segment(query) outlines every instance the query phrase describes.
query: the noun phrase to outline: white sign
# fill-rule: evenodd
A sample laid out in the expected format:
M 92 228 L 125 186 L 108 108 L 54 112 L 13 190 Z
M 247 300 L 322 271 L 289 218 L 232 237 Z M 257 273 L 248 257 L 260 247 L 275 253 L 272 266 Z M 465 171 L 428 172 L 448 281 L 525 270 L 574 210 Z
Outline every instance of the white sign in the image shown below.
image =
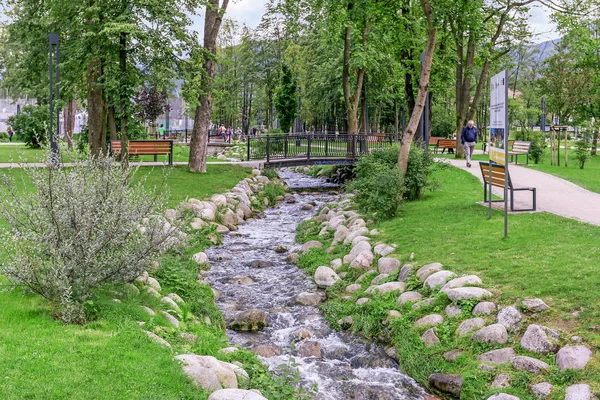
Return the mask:
M 491 86 L 490 124 L 490 128 L 506 129 L 506 109 L 507 107 L 506 90 L 507 81 L 506 76 L 506 71 L 504 71 L 499 74 L 492 77 L 490 82 Z

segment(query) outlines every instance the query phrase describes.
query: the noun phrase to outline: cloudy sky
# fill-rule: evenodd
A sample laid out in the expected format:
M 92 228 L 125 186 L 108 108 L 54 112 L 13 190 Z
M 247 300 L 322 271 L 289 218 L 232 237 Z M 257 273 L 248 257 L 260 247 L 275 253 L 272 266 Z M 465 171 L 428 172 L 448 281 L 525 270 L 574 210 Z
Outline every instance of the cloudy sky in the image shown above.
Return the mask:
M 227 13 L 228 16 L 246 24 L 253 29 L 260 23 L 262 15 L 267 11 L 265 5 L 269 0 L 235 0 L 229 5 Z M 531 11 L 530 23 L 534 34 L 533 42 L 540 42 L 555 39 L 559 37 L 554 25 L 550 22 L 550 13 L 544 6 L 534 6 Z M 196 18 L 195 23 L 198 30 L 202 25 L 201 18 Z

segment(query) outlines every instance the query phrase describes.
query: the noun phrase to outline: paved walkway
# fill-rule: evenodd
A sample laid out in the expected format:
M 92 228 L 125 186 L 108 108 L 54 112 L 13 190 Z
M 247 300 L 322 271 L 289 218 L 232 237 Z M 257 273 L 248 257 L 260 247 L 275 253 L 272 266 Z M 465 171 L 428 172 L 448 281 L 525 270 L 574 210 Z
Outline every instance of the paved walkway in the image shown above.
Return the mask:
M 514 187 L 537 187 L 537 211 L 543 211 L 595 225 L 600 225 L 600 194 L 591 192 L 563 179 L 538 171 L 523 167 L 510 164 L 509 171 Z M 471 168 L 466 168 L 465 160 L 447 159 L 440 160 L 467 171 L 483 182 L 479 162 L 473 160 Z M 515 208 L 532 208 L 532 192 L 515 192 Z M 503 189 L 494 188 L 494 194 L 503 195 Z M 483 189 L 480 196 L 483 202 Z

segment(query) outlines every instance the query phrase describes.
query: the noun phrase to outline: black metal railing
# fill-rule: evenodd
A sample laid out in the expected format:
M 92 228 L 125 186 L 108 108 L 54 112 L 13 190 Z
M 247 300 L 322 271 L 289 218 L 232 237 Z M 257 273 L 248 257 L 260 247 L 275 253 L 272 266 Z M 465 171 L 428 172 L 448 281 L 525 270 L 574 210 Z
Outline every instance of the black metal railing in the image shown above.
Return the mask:
M 310 133 L 301 133 L 290 135 L 267 135 L 259 137 L 250 138 L 247 143 L 247 155 L 249 160 L 259 160 L 266 159 L 267 163 L 273 160 L 301 159 L 310 161 L 312 159 L 333 159 L 356 160 L 360 154 L 364 154 L 388 148 L 396 141 L 393 135 L 361 135 Z

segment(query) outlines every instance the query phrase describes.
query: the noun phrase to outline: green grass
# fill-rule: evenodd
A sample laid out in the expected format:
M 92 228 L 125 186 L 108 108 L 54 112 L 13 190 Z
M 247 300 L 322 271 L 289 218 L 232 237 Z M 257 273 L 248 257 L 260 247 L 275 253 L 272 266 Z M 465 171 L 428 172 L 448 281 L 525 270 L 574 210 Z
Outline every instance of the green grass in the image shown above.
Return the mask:
M 524 298 L 540 297 L 550 305 L 551 310 L 527 321 L 561 329 L 561 345 L 567 344 L 572 335 L 583 336 L 586 346 L 600 350 L 600 334 L 598 327 L 600 312 L 597 290 L 600 284 L 598 261 L 600 254 L 600 227 L 588 225 L 547 213 L 509 215 L 509 239 L 503 239 L 503 214 L 495 211 L 492 219 L 488 219 L 486 207 L 476 204 L 482 197 L 480 182 L 468 173 L 454 168 L 445 168 L 434 173 L 441 185 L 439 190 L 426 194 L 422 200 L 404 204 L 397 218 L 371 226 L 381 232 L 375 240 L 398 245 L 398 251 L 393 256 L 408 264 L 409 255 L 414 252 L 416 258 L 411 263 L 417 267 L 434 262 L 442 262 L 447 269 L 459 274 L 476 274 L 482 278 L 485 286 L 500 295 L 495 301 L 502 305 L 518 304 Z M 445 294 L 423 291 L 422 284 L 413 277 L 408 282 L 407 290 L 418 290 L 436 298 L 435 304 L 412 311 L 410 304 L 401 306 L 396 303 L 397 295 L 373 296 L 363 294 L 369 281 L 378 274 L 373 272 L 364 280 L 363 288 L 348 299 L 343 297 L 347 285 L 354 283 L 363 272 L 344 266 L 337 273 L 346 272 L 347 276 L 328 291 L 328 301 L 322 307 L 330 324 L 336 328 L 339 319 L 351 314 L 354 320 L 352 330 L 371 338 L 394 344 L 398 352 L 401 369 L 425 386 L 431 373 L 460 373 L 465 379 L 461 399 L 484 399 L 501 391 L 513 394 L 523 399 L 534 399 L 527 384 L 548 381 L 556 387 L 550 399 L 563 399 L 566 385 L 587 382 L 597 394 L 600 390 L 600 357 L 597 352 L 585 371 L 560 372 L 554 363 L 554 355 L 543 356 L 529 354 L 518 346 L 519 336 L 509 335 L 518 354 L 538 357 L 551 365 L 550 371 L 537 377 L 513 369 L 509 364 L 491 372 L 481 372 L 476 356 L 495 347 L 474 343 L 467 338 L 457 338 L 454 334 L 460 321 L 448 318 L 435 329 L 442 345 L 425 347 L 419 337 L 425 329 L 414 329 L 413 322 L 426 314 L 442 313 L 449 302 Z M 301 258 L 299 265 L 309 273 L 349 251 L 338 246 L 330 253 L 324 250 L 330 243 L 330 237 L 326 237 L 323 248 L 312 250 Z M 502 390 L 490 389 L 489 384 L 500 371 L 512 375 L 512 387 Z M 306 222 L 299 229 L 298 238 L 302 241 L 315 237 L 318 224 Z M 442 353 L 456 348 L 466 352 L 453 363 L 444 362 Z M 387 325 L 382 323 L 389 309 L 400 311 L 404 316 Z M 474 302 L 463 302 L 463 320 L 469 318 Z M 374 299 L 362 307 L 354 304 L 360 296 Z M 487 325 L 495 322 L 494 315 L 485 318 Z M 380 282 L 394 281 L 394 275 Z M 571 314 L 580 311 L 578 318 Z

